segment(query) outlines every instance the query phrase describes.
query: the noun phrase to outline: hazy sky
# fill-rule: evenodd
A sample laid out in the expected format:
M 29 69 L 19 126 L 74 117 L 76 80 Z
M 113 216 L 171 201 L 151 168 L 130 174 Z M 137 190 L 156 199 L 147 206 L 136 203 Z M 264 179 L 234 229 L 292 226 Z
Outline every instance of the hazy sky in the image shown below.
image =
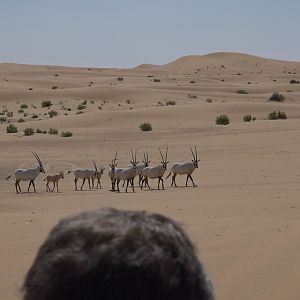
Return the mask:
M 212 52 L 225 51 L 244 52 L 257 55 L 281 59 L 300 61 L 300 0 L 184 0 L 109 0 L 105 1 L 97 0 L 0 0 L 0 62 L 13 62 L 35 64 L 47 64 L 77 66 L 121 67 L 132 67 L 142 63 L 164 64 L 178 57 L 191 54 L 204 54 Z

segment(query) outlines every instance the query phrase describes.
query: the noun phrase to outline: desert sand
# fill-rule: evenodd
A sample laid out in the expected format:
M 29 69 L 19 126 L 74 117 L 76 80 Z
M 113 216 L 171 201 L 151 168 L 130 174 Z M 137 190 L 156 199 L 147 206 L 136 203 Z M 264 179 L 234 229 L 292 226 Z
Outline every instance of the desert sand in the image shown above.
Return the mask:
M 0 299 L 14 300 L 23 298 L 20 290 L 24 277 L 38 250 L 51 228 L 63 217 L 88 209 L 103 207 L 145 210 L 164 214 L 177 220 L 184 225 L 199 249 L 199 255 L 212 278 L 217 299 L 232 300 L 253 300 L 300 299 L 299 279 L 300 275 L 300 217 L 300 84 L 290 84 L 291 79 L 300 80 L 300 63 L 267 59 L 238 53 L 215 53 L 203 56 L 187 56 L 165 65 L 142 65 L 132 69 L 75 68 L 55 66 L 39 66 L 12 64 L 0 64 L 0 112 L 6 109 L 14 115 L 8 119 L 19 128 L 18 133 L 6 134 L 7 121 L 0 124 L 0 258 Z M 189 145 L 197 145 L 201 166 L 192 174 L 197 187 L 185 187 L 185 176 L 177 177 L 178 188 L 170 188 L 171 179 L 165 180 L 166 190 L 156 191 L 157 181 L 151 180 L 150 184 L 153 189 L 126 193 L 122 187 L 120 194 L 111 192 L 107 169 L 115 151 L 119 149 L 119 166 L 127 166 L 130 159 L 130 149 L 138 149 L 138 159 L 142 161 L 142 152 L 148 150 L 152 165 L 160 163 L 159 146 L 169 146 L 169 170 L 173 163 L 192 160 Z M 46 193 L 43 173 L 36 180 L 37 194 L 29 193 L 15 194 L 14 179 L 3 180 L 17 168 L 37 166 L 31 151 L 38 152 L 49 174 L 81 167 L 92 167 L 92 159 L 106 168 L 102 181 L 103 190 L 74 191 L 73 175 L 67 175 L 60 183 L 60 193 Z M 73 137 L 65 138 L 59 135 L 39 134 L 24 136 L 23 129 L 28 127 L 44 130 L 55 127 L 59 132 L 72 131 Z M 288 120 L 268 120 L 267 115 L 274 110 L 285 111 Z M 43 100 L 50 100 L 54 104 L 50 109 L 58 112 L 58 116 L 49 119 L 48 109 L 40 107 Z M 215 118 L 221 114 L 227 114 L 231 121 L 228 126 L 216 125 Z M 274 91 L 285 95 L 285 102 L 267 101 Z M 144 122 L 151 122 L 153 129 L 150 133 L 139 131 L 139 125 Z M 244 122 L 242 117 L 247 114 L 257 117 L 255 122 Z M 76 114 L 78 105 L 87 100 L 86 107 L 81 114 Z M 21 104 L 27 104 L 26 115 L 18 112 Z M 176 105 L 165 105 L 169 100 L 176 101 Z M 20 185 L 26 192 L 27 182 Z M 241 89 L 249 94 L 236 94 Z M 18 118 L 23 118 L 26 122 L 18 123 Z

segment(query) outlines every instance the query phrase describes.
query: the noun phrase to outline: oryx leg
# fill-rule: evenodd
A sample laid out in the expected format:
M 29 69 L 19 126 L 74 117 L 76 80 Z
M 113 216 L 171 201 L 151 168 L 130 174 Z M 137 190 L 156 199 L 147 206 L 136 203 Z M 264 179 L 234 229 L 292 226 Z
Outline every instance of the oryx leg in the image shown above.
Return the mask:
M 89 189 L 91 190 L 90 178 L 88 178 Z
M 36 190 L 34 180 L 32 180 L 32 184 L 34 189 L 34 193 L 36 193 Z
M 118 178 L 117 183 L 117 190 L 119 194 L 120 191 L 119 186 L 120 180 Z
M 32 184 L 32 180 L 30 180 L 27 191 L 29 192 L 31 184 Z
M 22 192 L 21 191 L 21 189 L 19 184 L 20 180 L 18 179 L 16 179 L 15 183 L 16 193 Z
M 127 194 L 127 192 L 128 187 L 130 180 L 130 179 L 125 180 L 127 181 L 126 190 L 125 190 Z M 125 181 L 124 180 L 124 182 L 125 182 Z
M 172 182 L 171 186 L 173 186 L 173 183 L 175 187 L 177 187 L 176 180 L 176 176 L 178 175 L 173 174 L 172 178 Z
M 190 178 L 192 182 L 194 187 L 196 186 L 194 183 L 193 179 L 191 175 L 189 175 Z
M 83 187 L 86 180 L 86 178 L 84 178 L 80 189 L 81 191 Z
M 74 179 L 75 185 L 75 189 L 77 192 L 77 184 L 78 178 L 76 178 Z
M 98 181 L 97 186 L 97 188 L 99 183 L 99 188 L 102 189 L 100 179 L 98 177 Z
M 134 179 L 135 178 L 131 179 L 131 183 L 133 192 L 135 192 L 134 187 Z
M 55 188 L 56 182 L 54 180 L 53 185 L 53 187 L 51 191 L 52 192 L 53 192 Z

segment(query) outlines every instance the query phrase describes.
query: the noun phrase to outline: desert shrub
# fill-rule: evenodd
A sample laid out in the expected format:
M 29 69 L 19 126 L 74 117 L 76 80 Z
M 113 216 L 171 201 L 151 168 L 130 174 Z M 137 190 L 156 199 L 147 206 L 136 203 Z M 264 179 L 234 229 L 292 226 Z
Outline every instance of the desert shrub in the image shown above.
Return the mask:
M 103 109 L 102 106 L 98 106 L 98 110 L 102 110 Z
M 28 128 L 24 129 L 24 135 L 26 136 L 30 136 L 34 134 L 34 129 L 32 128 Z
M 129 99 L 128 98 L 125 102 L 128 104 L 131 104 L 131 100 Z
M 125 79 L 122 77 L 118 77 L 117 80 L 119 81 L 123 81 Z
M 228 116 L 224 114 L 221 115 L 216 118 L 216 124 L 219 125 L 228 125 L 230 122 L 230 120 Z
M 197 99 L 197 95 L 189 94 L 188 93 L 188 98 L 193 99 Z
M 256 121 L 256 117 L 254 115 L 252 118 L 252 121 Z
M 28 115 L 28 113 L 24 113 L 24 117 L 27 117 Z
M 26 121 L 22 118 L 19 118 L 18 121 L 18 123 L 21 123 Z
M 86 108 L 87 107 L 83 104 L 79 104 L 77 108 L 77 110 L 82 110 Z
M 42 134 L 42 130 L 40 129 L 36 129 L 36 133 L 40 134 L 41 132 Z
M 28 107 L 28 105 L 26 104 L 21 104 L 20 107 L 22 109 L 27 109 Z
M 89 100 L 90 104 L 94 104 L 94 100 L 90 100 L 90 102 Z
M 164 104 L 160 101 L 157 102 L 158 106 L 164 106 Z
M 190 81 L 191 84 L 194 84 L 196 82 L 194 81 Z
M 141 131 L 152 131 L 152 127 L 151 123 L 148 123 L 147 122 L 140 124 L 140 125 L 139 127 Z
M 52 135 L 57 135 L 58 134 L 58 130 L 54 128 L 50 128 L 49 130 L 49 134 Z
M 285 113 L 285 112 L 278 111 L 274 111 L 268 114 L 268 119 L 271 120 L 283 119 L 287 119 L 287 117 Z
M 24 113 L 24 110 L 23 109 L 19 109 L 18 112 L 20 114 Z
M 52 86 L 51 89 L 58 89 L 60 87 L 56 86 Z
M 290 82 L 290 84 L 299 84 L 300 82 L 296 80 L 292 79 Z
M 73 136 L 73 133 L 72 132 L 66 131 L 67 132 L 63 132 L 61 133 L 61 137 L 69 137 Z
M 13 117 L 13 112 L 7 112 L 7 117 Z
M 67 111 L 71 111 L 71 108 L 67 108 Z
M 6 129 L 6 132 L 9 133 L 17 133 L 18 131 L 17 127 L 13 124 L 9 124 Z
M 38 118 L 38 115 L 34 113 L 32 116 L 32 118 Z
M 162 80 L 155 78 L 154 77 L 153 82 L 160 82 Z
M 241 90 L 237 90 L 236 93 L 237 94 L 248 94 L 248 92 L 244 90 L 240 89 Z
M 0 117 L 0 121 L 1 123 L 6 122 L 7 118 L 6 120 L 6 117 Z
M 83 114 L 85 112 L 83 111 L 77 111 L 76 114 Z
M 166 106 L 175 105 L 176 105 L 176 101 L 171 100 L 167 100 L 169 101 L 166 101 Z
M 29 88 L 28 90 L 33 90 L 33 88 Z
M 52 76 L 54 76 L 58 77 L 59 75 L 60 74 L 55 74 Z
M 244 115 L 243 119 L 245 123 L 246 122 L 251 122 L 252 118 L 252 116 L 250 115 Z
M 269 97 L 269 101 L 282 102 L 284 101 L 285 97 L 281 94 L 277 93 L 279 92 L 274 92 L 270 98 Z
M 47 130 L 42 130 L 41 134 L 42 133 L 43 134 L 47 134 Z
M 58 112 L 53 110 L 52 110 L 48 112 L 49 117 L 52 118 L 53 118 L 53 117 L 58 115 Z
M 85 100 L 80 103 L 83 105 L 87 105 L 87 100 Z
M 41 107 L 51 107 L 53 105 L 51 101 L 49 100 L 44 100 L 43 102 L 42 100 Z

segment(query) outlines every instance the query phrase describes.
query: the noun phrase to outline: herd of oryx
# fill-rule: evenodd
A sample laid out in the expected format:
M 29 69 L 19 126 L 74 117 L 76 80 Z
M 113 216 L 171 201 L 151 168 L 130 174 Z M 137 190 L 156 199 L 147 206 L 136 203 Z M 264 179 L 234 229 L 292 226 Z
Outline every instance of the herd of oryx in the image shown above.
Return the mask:
M 168 162 L 168 147 L 167 147 L 164 156 L 160 148 L 161 163 L 154 166 L 149 166 L 150 162 L 148 153 L 143 153 L 144 158 L 141 165 L 137 160 L 137 152 L 133 153 L 131 149 L 131 157 L 132 159 L 129 166 L 124 168 L 117 167 L 117 156 L 118 152 L 117 150 L 114 157 L 109 165 L 108 175 L 111 181 L 111 191 L 121 192 L 119 185 L 122 180 L 124 186 L 126 183 L 126 193 L 130 184 L 131 188 L 134 193 L 134 180 L 137 175 L 138 177 L 138 184 L 141 189 L 148 187 L 150 190 L 149 179 L 158 179 L 158 189 L 164 189 L 164 182 L 163 177 L 167 168 Z M 171 185 L 177 187 L 176 180 L 176 175 L 186 175 L 186 187 L 189 179 L 190 179 L 194 187 L 196 186 L 191 175 L 198 166 L 199 160 L 196 145 L 194 150 L 190 147 L 192 155 L 192 161 L 190 162 L 176 163 L 172 165 L 170 172 L 166 178 L 169 178 L 172 174 L 172 181 Z M 105 168 L 98 168 L 96 163 L 93 160 L 94 169 L 79 169 L 68 171 L 68 174 L 73 173 L 74 175 L 75 190 L 78 190 L 77 183 L 79 179 L 83 179 L 80 189 L 81 191 L 86 181 L 87 181 L 90 189 L 95 188 L 95 179 L 97 182 L 96 188 L 101 188 L 101 178 L 104 172 Z M 22 169 L 18 169 L 14 172 L 16 193 L 21 193 L 20 181 L 30 181 L 27 190 L 29 193 L 31 184 L 35 193 L 36 190 L 34 181 L 40 173 L 46 173 L 40 158 L 36 152 L 32 152 L 38 163 L 37 168 Z M 56 186 L 57 193 L 59 191 L 58 186 L 59 180 L 64 178 L 64 173 L 59 171 L 59 174 L 46 176 L 43 181 L 46 181 L 46 192 L 53 192 Z M 50 189 L 49 183 L 53 184 L 52 189 Z M 7 181 L 13 174 L 6 178 Z

